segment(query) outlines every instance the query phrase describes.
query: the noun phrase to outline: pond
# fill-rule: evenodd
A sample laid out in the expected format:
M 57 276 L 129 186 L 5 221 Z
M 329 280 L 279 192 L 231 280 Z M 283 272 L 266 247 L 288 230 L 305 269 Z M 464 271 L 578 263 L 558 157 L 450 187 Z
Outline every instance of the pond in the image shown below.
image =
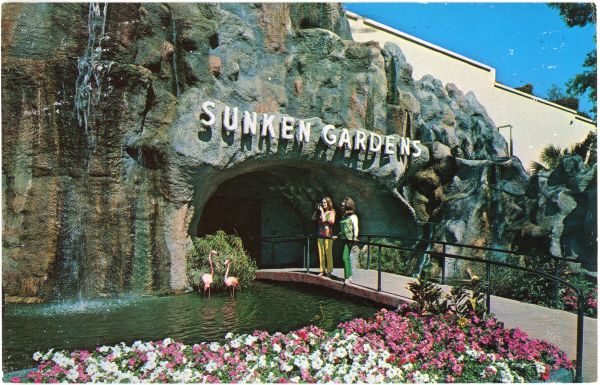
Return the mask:
M 247 333 L 256 329 L 287 332 L 309 324 L 314 324 L 328 330 L 334 329 L 338 323 L 359 317 L 371 317 L 382 306 L 322 288 L 292 283 L 268 283 L 257 281 L 249 288 L 237 293 L 234 301 L 225 291 L 213 291 L 210 300 L 197 293 L 175 296 L 134 296 L 115 299 L 100 299 L 27 305 L 6 304 L 3 315 L 3 371 L 7 372 L 35 366 L 31 356 L 36 351 L 46 351 L 50 349 L 92 349 L 99 345 L 123 342 L 130 344 L 136 340 L 147 341 L 169 337 L 185 343 L 194 343 L 204 341 L 223 341 L 226 332 Z

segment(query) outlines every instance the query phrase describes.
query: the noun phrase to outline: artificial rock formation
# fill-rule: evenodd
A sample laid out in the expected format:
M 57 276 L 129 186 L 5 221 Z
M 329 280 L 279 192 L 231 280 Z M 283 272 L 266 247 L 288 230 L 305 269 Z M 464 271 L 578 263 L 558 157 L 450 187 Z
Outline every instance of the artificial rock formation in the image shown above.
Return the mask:
M 529 177 L 516 158 L 506 158 L 506 143 L 472 93 L 465 95 L 452 84 L 445 85 L 429 76 L 415 82 L 411 68 L 397 46 L 353 43 L 343 9 L 337 4 L 148 4 L 5 4 L 3 11 L 2 69 L 3 85 L 3 290 L 10 301 L 30 301 L 76 295 L 93 296 L 124 292 L 178 292 L 186 289 L 186 255 L 200 223 L 204 206 L 216 192 L 227 194 L 247 185 L 247 191 L 269 202 L 281 197 L 282 207 L 298 217 L 298 229 L 310 230 L 310 215 L 314 202 L 328 193 L 338 200 L 349 194 L 357 199 L 363 231 L 418 235 L 421 222 L 435 222 L 434 237 L 462 242 L 510 247 L 525 224 L 541 227 L 560 238 L 563 227 L 554 222 L 587 213 L 576 204 L 561 206 L 563 215 L 539 224 L 530 214 L 535 203 L 520 198 L 530 196 Z M 311 140 L 301 147 L 292 141 L 243 136 L 239 131 L 230 134 L 200 125 L 204 100 L 245 110 L 297 118 L 312 122 Z M 337 127 L 421 140 L 421 157 L 391 156 L 336 149 L 326 145 L 317 137 L 324 123 Z

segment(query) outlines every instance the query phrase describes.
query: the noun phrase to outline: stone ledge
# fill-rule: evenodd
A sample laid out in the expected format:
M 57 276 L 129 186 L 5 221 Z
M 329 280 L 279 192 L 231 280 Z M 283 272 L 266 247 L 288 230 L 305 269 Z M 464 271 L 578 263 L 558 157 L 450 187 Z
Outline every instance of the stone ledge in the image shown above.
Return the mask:
M 392 294 L 380 292 L 364 287 L 351 284 L 344 284 L 343 281 L 338 281 L 312 274 L 292 271 L 264 271 L 258 270 L 256 273 L 256 279 L 260 280 L 264 280 L 288 282 L 297 282 L 316 285 L 372 301 L 379 304 L 389 307 L 397 307 L 402 304 L 411 302 L 410 300 Z

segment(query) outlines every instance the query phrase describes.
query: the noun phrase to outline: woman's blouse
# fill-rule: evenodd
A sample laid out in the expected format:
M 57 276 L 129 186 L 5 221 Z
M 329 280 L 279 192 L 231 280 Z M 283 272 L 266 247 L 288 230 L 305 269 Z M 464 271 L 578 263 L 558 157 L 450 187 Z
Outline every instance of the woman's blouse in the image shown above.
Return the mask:
M 335 213 L 332 209 L 328 211 L 324 212 L 324 221 L 322 217 L 323 216 L 319 216 L 319 236 L 324 237 L 332 237 L 332 228 L 335 221 Z
M 357 215 L 353 214 L 345 217 L 340 221 L 340 237 L 343 239 L 358 240 L 358 220 Z

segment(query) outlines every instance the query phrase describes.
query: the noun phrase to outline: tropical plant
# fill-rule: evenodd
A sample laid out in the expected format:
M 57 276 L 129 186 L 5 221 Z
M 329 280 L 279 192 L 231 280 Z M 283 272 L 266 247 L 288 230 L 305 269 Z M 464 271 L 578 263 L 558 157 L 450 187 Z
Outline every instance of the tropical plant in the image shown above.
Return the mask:
M 486 317 L 485 294 L 480 291 L 478 280 L 472 280 L 463 286 L 456 286 L 452 288 L 449 294 L 445 293 L 440 286 L 432 282 L 428 279 L 427 274 L 422 274 L 422 277 L 408 284 L 414 302 L 412 307 L 424 316 L 430 315 L 453 314 L 463 317 L 471 317 L 475 316 L 482 319 Z
M 232 261 L 228 275 L 237 277 L 241 286 L 247 286 L 255 277 L 256 267 L 256 263 L 248 254 L 244 248 L 241 238 L 235 235 L 227 234 L 221 230 L 216 233 L 193 239 L 193 248 L 188 256 L 187 267 L 187 273 L 189 282 L 196 288 L 201 286 L 202 282 L 201 278 L 203 274 L 210 273 L 210 268 L 208 257 L 211 250 L 216 250 L 218 254 L 212 260 L 214 268 L 213 287 L 220 288 L 224 287 L 224 278 L 226 267 L 224 263 L 226 259 Z
M 595 119 L 597 114 L 596 110 L 597 96 L 597 54 L 595 49 L 586 55 L 583 65 L 586 69 L 583 73 L 578 74 L 567 83 L 567 91 L 574 95 L 583 95 L 589 91 L 589 99 L 593 105 L 591 112 Z M 596 24 L 596 5 L 592 2 L 587 3 L 550 3 L 549 6 L 558 10 L 565 23 L 570 27 L 578 26 L 582 27 L 588 24 Z
M 597 162 L 597 131 L 590 131 L 585 139 L 581 142 L 577 143 L 571 147 L 562 149 L 554 145 L 550 145 L 544 148 L 540 156 L 541 163 L 539 162 L 532 162 L 529 169 L 532 174 L 536 174 L 553 170 L 560 164 L 565 157 L 570 156 L 577 155 L 581 157 L 585 165 L 591 165 Z

